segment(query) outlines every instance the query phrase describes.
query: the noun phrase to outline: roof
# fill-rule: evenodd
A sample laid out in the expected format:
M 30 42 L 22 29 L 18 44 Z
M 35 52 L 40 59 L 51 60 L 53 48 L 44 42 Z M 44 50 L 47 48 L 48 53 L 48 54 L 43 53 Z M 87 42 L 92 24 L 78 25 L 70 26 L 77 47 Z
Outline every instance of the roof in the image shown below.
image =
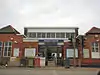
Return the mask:
M 32 29 L 80 29 L 77 27 L 25 27 L 23 28 Z
M 1 35 L 3 33 L 7 33 L 7 34 L 11 33 L 20 34 L 17 30 L 10 25 L 7 26 L 0 29 L 0 31 Z
M 94 27 L 93 27 L 85 34 L 98 34 L 99 33 L 100 35 L 100 28 Z
M 15 34 L 21 36 L 24 38 L 25 38 L 27 37 L 23 34 Z

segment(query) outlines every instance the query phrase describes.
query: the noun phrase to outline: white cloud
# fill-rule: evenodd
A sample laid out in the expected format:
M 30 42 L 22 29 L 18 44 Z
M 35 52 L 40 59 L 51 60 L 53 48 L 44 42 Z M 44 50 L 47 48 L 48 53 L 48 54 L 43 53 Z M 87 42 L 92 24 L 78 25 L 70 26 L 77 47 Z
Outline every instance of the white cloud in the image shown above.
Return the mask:
M 100 14 L 99 16 L 100 10 L 100 0 L 0 0 L 0 26 L 7 25 L 7 24 L 11 24 L 21 32 L 23 32 L 24 27 L 27 26 L 67 26 L 76 26 L 80 28 L 79 31 L 82 35 L 84 33 L 93 26 L 100 27 Z

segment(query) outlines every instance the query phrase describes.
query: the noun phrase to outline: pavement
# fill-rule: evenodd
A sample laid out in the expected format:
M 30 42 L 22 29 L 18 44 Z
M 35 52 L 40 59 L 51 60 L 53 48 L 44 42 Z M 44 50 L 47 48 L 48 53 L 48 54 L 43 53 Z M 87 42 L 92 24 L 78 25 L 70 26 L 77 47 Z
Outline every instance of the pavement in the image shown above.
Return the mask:
M 83 68 L 77 67 L 75 68 L 73 67 L 66 69 L 63 67 L 48 67 L 34 68 L 29 68 L 25 67 L 27 68 L 23 67 L 19 68 L 21 67 L 8 67 L 6 68 L 0 68 L 0 75 L 97 75 L 98 71 L 100 71 L 100 68 Z
M 96 68 L 84 67 L 72 67 L 68 68 L 62 67 L 32 67 L 34 68 L 26 67 L 6 67 L 8 68 L 4 67 L 0 67 L 0 69 L 33 69 L 46 70 L 82 70 L 86 71 L 84 70 L 88 71 L 86 70 L 94 71 L 98 71 L 99 70 L 100 72 L 100 68 Z

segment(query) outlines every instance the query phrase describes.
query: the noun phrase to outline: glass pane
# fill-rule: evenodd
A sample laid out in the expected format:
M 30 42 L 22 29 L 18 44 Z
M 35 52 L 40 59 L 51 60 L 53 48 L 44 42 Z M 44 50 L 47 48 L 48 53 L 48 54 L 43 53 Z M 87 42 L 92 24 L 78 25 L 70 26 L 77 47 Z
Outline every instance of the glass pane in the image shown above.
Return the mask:
M 0 52 L 0 57 L 2 54 L 1 53 L 3 52 Z
M 50 38 L 50 33 L 47 33 L 47 38 Z
M 72 38 L 76 37 L 75 36 L 75 33 L 71 33 Z
M 2 47 L 0 47 L 0 51 L 2 51 Z
M 28 37 L 31 37 L 31 33 L 28 33 Z
M 9 42 L 9 46 L 13 45 L 12 44 L 12 42 Z
M 56 38 L 61 38 L 61 33 L 56 33 Z
M 45 33 L 42 33 L 42 38 L 45 38 Z
M 41 33 L 37 33 L 37 38 L 41 38 Z
M 12 55 L 11 54 L 11 52 L 8 52 L 8 56 Z
M 66 38 L 69 38 L 69 33 L 66 33 Z
M 6 48 L 5 46 L 4 51 L 7 51 L 7 47 Z
M 2 47 L 2 42 L 0 42 L 0 47 Z
M 32 38 L 36 38 L 36 33 L 30 33 L 30 37 Z
M 97 47 L 95 51 L 98 52 L 99 52 L 98 48 Z
M 51 38 L 55 38 L 55 33 L 51 33 Z
M 29 33 L 29 37 L 32 37 L 32 33 Z
M 8 47 L 8 51 L 11 51 L 11 47 Z
M 69 33 L 69 38 L 72 38 L 72 33 Z
M 95 52 L 94 48 L 92 48 L 92 52 Z
M 65 38 L 65 33 L 61 33 L 61 38 Z
M 8 42 L 5 42 L 4 45 L 7 46 L 8 46 Z
M 7 56 L 7 51 L 5 51 L 4 54 L 4 56 Z
M 95 46 L 98 47 L 98 43 L 96 42 L 95 41 Z
M 90 44 L 93 46 L 91 47 L 94 47 L 94 43 Z

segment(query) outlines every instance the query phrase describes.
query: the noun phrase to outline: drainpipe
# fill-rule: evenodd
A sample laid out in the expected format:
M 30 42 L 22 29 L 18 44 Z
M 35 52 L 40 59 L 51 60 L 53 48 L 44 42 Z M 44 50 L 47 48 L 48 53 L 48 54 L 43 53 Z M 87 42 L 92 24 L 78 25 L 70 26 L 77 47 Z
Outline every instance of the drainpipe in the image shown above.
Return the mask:
M 73 57 L 74 63 L 74 67 L 76 67 L 76 59 L 75 48 L 76 48 L 75 45 L 76 40 L 77 39 L 73 38 L 73 44 L 74 50 Z

